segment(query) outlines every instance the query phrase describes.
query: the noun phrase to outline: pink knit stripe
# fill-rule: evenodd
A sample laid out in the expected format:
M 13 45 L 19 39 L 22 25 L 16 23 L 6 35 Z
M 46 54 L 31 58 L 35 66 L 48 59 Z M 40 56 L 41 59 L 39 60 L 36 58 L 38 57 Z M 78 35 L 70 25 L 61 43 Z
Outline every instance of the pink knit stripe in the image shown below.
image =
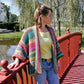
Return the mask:
M 40 51 L 37 49 L 37 54 L 38 54 L 37 59 L 38 61 L 37 62 L 38 66 L 37 67 L 38 73 L 40 73 L 40 54 L 38 52 Z
M 22 56 L 18 54 L 14 54 L 13 57 L 13 58 L 17 58 L 16 57 L 20 59 L 21 61 L 25 61 L 25 58 Z
M 37 64 L 37 69 L 39 74 L 41 72 L 40 65 L 40 54 L 39 43 L 39 39 L 38 34 L 37 30 L 38 32 L 37 28 L 36 30 L 37 42 L 37 61 L 38 59 Z
M 29 53 L 30 53 L 36 50 L 36 47 L 33 47 L 29 49 Z
M 29 49 L 33 48 L 31 47 L 37 47 L 34 45 L 36 45 L 34 41 L 33 43 L 29 44 Z
M 26 53 L 27 53 L 27 48 L 21 44 L 19 43 L 18 45 L 22 48 L 23 48 Z

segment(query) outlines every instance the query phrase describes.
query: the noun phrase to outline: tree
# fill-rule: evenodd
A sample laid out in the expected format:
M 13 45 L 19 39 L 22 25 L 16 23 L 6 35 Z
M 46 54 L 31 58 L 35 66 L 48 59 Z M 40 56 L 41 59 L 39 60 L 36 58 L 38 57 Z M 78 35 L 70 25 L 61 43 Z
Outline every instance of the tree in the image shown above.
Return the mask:
M 70 25 L 68 25 L 71 29 L 74 24 L 74 27 L 77 23 L 79 19 L 80 13 L 80 11 L 79 0 L 15 0 L 18 6 L 19 6 L 20 12 L 20 16 L 19 20 L 20 22 L 20 26 L 23 27 L 23 24 L 26 29 L 28 27 L 34 25 L 33 17 L 34 13 L 34 12 L 36 8 L 39 4 L 45 4 L 49 6 L 53 9 L 53 21 L 52 21 L 54 24 L 54 29 L 57 22 L 58 36 L 62 35 L 60 33 L 60 24 L 59 26 L 60 21 L 66 20 L 69 24 Z
M 66 19 L 69 23 L 69 27 L 72 28 L 73 24 L 75 27 L 75 24 L 76 26 L 79 20 L 80 12 L 79 0 L 66 0 L 66 11 L 67 15 L 66 13 Z
M 15 0 L 15 1 L 18 6 L 20 10 L 19 23 L 20 21 L 20 28 L 24 29 L 23 28 L 23 27 L 26 28 L 30 26 L 33 26 L 34 24 L 34 17 L 33 19 L 34 15 L 34 12 L 37 7 L 39 4 L 40 3 L 34 0 L 33 1 L 31 0 L 23 0 L 25 1 L 21 0 Z
M 81 7 L 80 16 L 81 14 L 80 23 L 82 23 L 82 29 L 84 26 L 84 0 L 81 0 L 80 3 Z
M 60 25 L 59 24 L 60 20 L 59 22 L 60 16 L 60 9 L 59 11 L 60 0 L 54 0 L 54 7 L 56 11 L 56 17 L 57 15 L 56 19 L 57 17 L 57 22 L 58 26 L 57 24 L 58 29 L 57 27 L 58 33 L 57 35 L 60 36 L 61 35 L 60 30 Z
M 1 2 L 2 6 L 3 5 L 6 12 L 7 21 L 8 23 L 10 19 L 9 15 L 10 17 L 10 11 L 9 13 L 10 7 L 5 5 L 5 4 Z
M 14 14 L 11 14 L 11 22 L 19 21 L 18 20 L 18 16 Z

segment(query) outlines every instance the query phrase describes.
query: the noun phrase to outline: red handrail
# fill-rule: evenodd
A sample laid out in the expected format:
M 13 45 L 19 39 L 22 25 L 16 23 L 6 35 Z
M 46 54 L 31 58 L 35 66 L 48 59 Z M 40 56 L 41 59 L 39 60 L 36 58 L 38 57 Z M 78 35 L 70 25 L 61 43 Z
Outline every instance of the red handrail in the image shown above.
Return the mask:
M 60 59 L 59 59 L 61 67 L 60 71 L 59 72 L 59 77 L 61 80 L 62 76 L 66 73 L 65 72 L 74 60 L 75 58 L 76 60 L 76 57 L 80 54 L 81 50 L 81 42 L 82 36 L 82 32 L 74 32 L 70 33 L 68 30 L 67 33 L 64 35 L 58 38 L 57 38 L 61 49 L 64 55 L 64 57 L 63 57 Z
M 67 33 L 66 34 L 62 36 L 57 38 L 61 49 L 64 55 L 64 57 L 63 57 L 60 59 L 59 59 L 61 67 L 60 71 L 58 72 L 59 76 L 60 81 L 61 80 L 63 75 L 64 75 L 66 71 L 75 58 L 80 54 L 81 48 L 81 44 L 82 32 L 77 32 L 71 33 L 70 34 L 69 29 L 67 29 Z M 25 62 L 20 63 L 19 67 L 15 68 L 14 68 L 11 70 L 10 71 L 7 67 L 8 63 L 7 65 L 7 61 L 6 59 L 4 63 L 2 60 L 2 64 L 1 62 L 3 68 L 4 68 L 0 73 L 0 84 L 36 84 L 33 76 L 32 78 L 28 73 L 28 61 L 30 60 L 26 60 Z

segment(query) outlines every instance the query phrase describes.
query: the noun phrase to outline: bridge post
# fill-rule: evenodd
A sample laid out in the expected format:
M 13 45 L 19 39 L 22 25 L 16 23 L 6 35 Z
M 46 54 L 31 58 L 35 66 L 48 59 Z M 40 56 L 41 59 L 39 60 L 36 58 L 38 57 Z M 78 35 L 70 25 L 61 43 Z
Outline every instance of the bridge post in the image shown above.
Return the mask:
M 67 30 L 66 34 L 70 34 L 69 28 L 67 28 Z
M 81 47 L 82 35 L 79 42 L 79 56 L 81 53 Z M 82 30 L 80 30 L 80 33 L 82 33 Z
M 12 72 L 12 71 L 7 68 L 8 64 L 8 62 L 5 58 L 4 60 L 1 60 L 0 64 L 2 67 L 1 72 L 0 70 L 0 75 L 2 75 L 6 76 Z

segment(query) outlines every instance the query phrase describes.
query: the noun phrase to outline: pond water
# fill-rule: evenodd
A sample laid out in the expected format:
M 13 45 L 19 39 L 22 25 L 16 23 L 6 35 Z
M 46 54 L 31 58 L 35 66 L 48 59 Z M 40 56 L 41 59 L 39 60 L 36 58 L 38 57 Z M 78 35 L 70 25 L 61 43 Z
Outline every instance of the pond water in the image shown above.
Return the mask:
M 4 39 L 6 40 L 0 39 L 0 61 L 4 59 L 7 59 L 9 63 L 13 62 L 14 60 L 12 58 L 13 53 L 14 55 L 15 50 L 20 39 Z M 0 67 L 1 69 L 1 65 Z

